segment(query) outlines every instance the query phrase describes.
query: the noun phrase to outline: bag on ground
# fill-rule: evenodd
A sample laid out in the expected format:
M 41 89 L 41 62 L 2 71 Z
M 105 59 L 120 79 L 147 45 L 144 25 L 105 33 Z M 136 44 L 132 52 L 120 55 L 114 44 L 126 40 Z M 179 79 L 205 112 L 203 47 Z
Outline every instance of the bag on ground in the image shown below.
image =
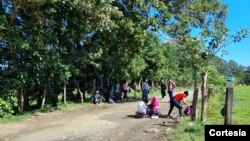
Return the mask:
M 184 114 L 188 116 L 189 115 L 191 114 L 192 110 L 192 106 L 187 106 L 184 111 Z

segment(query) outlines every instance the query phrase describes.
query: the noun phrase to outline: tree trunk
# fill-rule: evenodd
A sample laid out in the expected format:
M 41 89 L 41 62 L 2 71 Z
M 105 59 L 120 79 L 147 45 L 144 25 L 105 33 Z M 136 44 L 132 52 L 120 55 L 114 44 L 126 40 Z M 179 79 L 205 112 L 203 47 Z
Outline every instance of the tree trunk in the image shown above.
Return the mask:
M 87 85 L 88 84 L 84 83 L 83 92 L 82 90 L 83 96 L 83 100 L 85 101 L 87 97 L 86 92 Z
M 23 113 L 23 108 L 24 110 L 23 106 L 24 108 L 24 99 L 23 92 L 23 88 L 21 88 L 19 89 L 18 98 L 18 113 Z
M 208 73 L 207 71 L 203 71 L 202 74 L 202 84 L 201 88 L 202 98 L 201 113 L 201 120 L 202 122 L 205 121 L 206 115 L 206 111 L 207 97 L 207 77 Z
M 67 85 L 66 87 L 66 82 L 64 82 L 64 86 L 63 87 L 64 90 L 63 97 L 64 98 L 63 101 L 65 105 L 67 101 L 66 100 L 66 96 L 67 92 L 66 94 Z
M 77 89 L 80 94 L 81 99 L 81 103 L 83 103 L 83 94 L 81 90 L 80 89 L 79 84 L 75 78 L 74 80 L 76 84 L 77 88 Z
M 83 101 L 86 100 L 86 95 L 85 86 L 82 92 L 83 94 Z
M 141 77 L 137 82 L 136 86 L 137 84 L 136 88 L 136 91 L 141 91 Z
M 199 92 L 198 87 L 198 79 L 197 70 L 198 69 L 194 68 L 194 81 L 195 79 L 194 86 L 194 91 L 193 95 L 192 108 L 191 120 L 194 121 L 195 121 L 197 114 L 197 110 L 198 96 L 198 90 Z
M 194 121 L 196 120 L 197 114 L 197 110 L 198 96 L 199 89 L 197 88 L 195 88 L 193 96 L 192 109 L 191 120 Z
M 47 93 L 47 83 L 45 83 L 44 91 L 42 96 L 41 109 L 43 109 L 45 104 L 46 97 Z
M 96 89 L 96 82 L 95 84 L 96 80 L 94 78 L 93 80 L 93 93 L 95 93 Z

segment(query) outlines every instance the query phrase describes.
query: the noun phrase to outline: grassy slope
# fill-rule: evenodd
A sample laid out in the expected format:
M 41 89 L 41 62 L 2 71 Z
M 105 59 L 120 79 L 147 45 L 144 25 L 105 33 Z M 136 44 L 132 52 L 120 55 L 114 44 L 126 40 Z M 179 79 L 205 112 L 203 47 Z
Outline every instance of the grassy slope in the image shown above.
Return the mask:
M 200 113 L 198 113 L 198 117 L 196 121 L 193 123 L 190 122 L 190 117 L 186 117 L 181 119 L 180 122 L 177 127 L 176 134 L 175 134 L 166 138 L 171 141 L 204 141 L 204 125 L 209 124 L 218 124 L 223 125 L 224 123 L 224 117 L 220 115 L 220 110 L 221 110 L 225 102 L 225 94 L 215 94 L 214 96 L 210 98 L 208 103 L 206 121 L 203 123 L 200 122 Z M 250 93 L 250 86 L 236 86 L 238 87 L 234 87 L 233 102 L 232 124 L 236 125 L 237 124 L 250 124 Z M 198 112 L 200 112 L 200 107 L 198 107 Z

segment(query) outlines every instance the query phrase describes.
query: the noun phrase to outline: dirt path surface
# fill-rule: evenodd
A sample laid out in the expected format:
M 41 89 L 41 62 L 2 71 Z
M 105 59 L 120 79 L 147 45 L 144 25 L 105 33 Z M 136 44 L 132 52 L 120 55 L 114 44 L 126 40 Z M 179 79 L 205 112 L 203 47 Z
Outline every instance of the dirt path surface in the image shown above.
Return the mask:
M 162 115 L 157 119 L 146 118 L 140 119 L 135 118 L 135 112 L 138 101 L 131 101 L 120 103 L 116 103 L 110 104 L 104 103 L 86 108 L 81 108 L 72 110 L 60 111 L 56 111 L 48 113 L 41 113 L 29 119 L 23 121 L 0 124 L 0 141 L 153 141 L 151 140 L 163 141 L 167 140 L 166 135 L 174 131 L 176 124 L 176 120 L 172 119 L 166 119 L 163 115 L 166 115 L 169 108 L 168 98 L 164 99 L 159 99 L 161 113 Z M 177 109 L 175 108 L 172 113 L 172 115 L 177 115 Z

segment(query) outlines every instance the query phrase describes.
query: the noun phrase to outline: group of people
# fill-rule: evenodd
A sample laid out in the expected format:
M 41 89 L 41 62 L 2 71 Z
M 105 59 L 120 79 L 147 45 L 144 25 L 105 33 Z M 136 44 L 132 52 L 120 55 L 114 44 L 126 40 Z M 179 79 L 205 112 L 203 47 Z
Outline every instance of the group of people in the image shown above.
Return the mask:
M 188 91 L 181 92 L 174 95 L 174 93 L 173 91 L 176 87 L 176 83 L 170 80 L 166 85 L 162 79 L 160 86 L 162 99 L 166 96 L 166 89 L 167 91 L 169 96 L 170 104 L 170 108 L 167 115 L 167 118 L 172 118 L 171 114 L 173 110 L 174 106 L 178 108 L 179 116 L 182 117 L 183 115 L 183 109 L 181 103 L 182 102 L 189 107 L 191 106 L 186 102 L 186 98 L 189 94 Z M 141 101 L 138 103 L 136 112 L 136 116 L 141 118 L 151 116 L 151 117 L 158 116 L 160 113 L 160 109 L 157 97 L 155 96 L 152 97 L 151 104 L 148 105 L 148 99 L 149 86 L 147 86 L 148 90 L 147 92 L 145 92 L 143 91 L 142 101 Z M 145 98 L 144 93 L 146 93 L 147 94 Z
M 158 100 L 156 96 L 153 96 L 149 105 L 148 103 L 149 99 L 148 97 L 150 88 L 147 79 L 144 79 L 141 84 L 142 96 L 141 101 L 138 103 L 136 112 L 136 116 L 139 117 L 149 117 L 149 116 L 153 117 L 157 117 L 160 113 L 160 109 Z M 191 106 L 186 102 L 186 98 L 189 94 L 188 91 L 181 92 L 174 95 L 174 92 L 173 92 L 176 87 L 176 83 L 174 81 L 170 80 L 169 80 L 167 84 L 162 80 L 160 83 L 161 95 L 161 96 L 163 100 L 166 95 L 166 91 L 168 93 L 170 102 L 170 108 L 167 115 L 167 118 L 172 118 L 171 114 L 173 110 L 174 107 L 178 107 L 179 114 L 180 118 L 183 114 L 183 109 L 181 103 L 183 100 L 183 103 L 189 107 Z M 131 89 L 128 84 L 127 81 L 124 80 L 121 86 L 119 85 L 118 81 L 115 82 L 113 88 L 113 98 L 112 98 L 115 102 L 119 100 L 128 99 L 127 95 L 130 89 Z M 92 98 L 92 102 L 95 104 L 99 104 L 102 100 L 102 96 L 100 95 L 99 91 L 96 91 Z M 110 101 L 111 89 L 110 87 L 106 86 L 103 91 L 104 95 L 104 99 L 108 102 Z
M 98 89 L 92 96 L 92 100 L 91 98 L 92 103 L 96 104 L 101 102 L 101 99 L 103 99 L 107 102 L 109 103 L 114 101 L 115 102 L 125 100 L 129 99 L 128 98 L 128 93 L 130 90 L 134 90 L 130 87 L 129 88 L 128 82 L 125 80 L 124 79 L 121 86 L 118 81 L 115 81 L 113 86 L 107 84 L 103 84 L 101 93 L 104 95 L 100 95 L 100 91 Z M 112 95 L 113 92 L 113 97 Z
M 148 106 L 147 102 L 148 104 L 148 99 L 144 99 L 138 103 L 137 107 L 136 116 L 139 118 L 147 117 L 149 116 L 154 117 L 158 117 L 158 116 L 160 113 L 160 109 L 158 100 L 156 96 L 153 96 L 150 104 Z

